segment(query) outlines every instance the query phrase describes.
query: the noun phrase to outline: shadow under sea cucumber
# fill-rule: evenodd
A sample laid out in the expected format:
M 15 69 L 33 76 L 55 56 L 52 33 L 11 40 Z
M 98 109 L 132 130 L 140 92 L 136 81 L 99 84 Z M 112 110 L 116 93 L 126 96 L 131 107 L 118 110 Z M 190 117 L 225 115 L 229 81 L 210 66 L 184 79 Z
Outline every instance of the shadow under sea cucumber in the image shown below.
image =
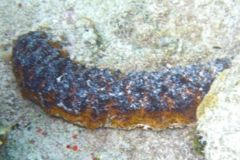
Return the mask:
M 88 68 L 73 61 L 69 58 L 67 53 L 63 51 L 61 44 L 53 41 L 51 35 L 41 31 L 30 32 L 19 37 L 15 43 L 13 49 L 13 69 L 18 83 L 21 89 L 23 97 L 28 99 L 41 106 L 48 114 L 61 117 L 70 122 L 89 128 L 108 127 L 130 129 L 138 127 L 147 127 L 159 130 L 168 127 L 185 125 L 196 121 L 196 111 L 197 107 L 209 89 L 212 82 L 217 74 L 230 66 L 230 59 L 216 59 L 215 61 L 204 64 L 195 64 L 182 67 L 175 67 L 156 72 L 132 72 L 123 76 L 117 72 L 113 72 L 109 69 L 102 69 L 94 67 Z

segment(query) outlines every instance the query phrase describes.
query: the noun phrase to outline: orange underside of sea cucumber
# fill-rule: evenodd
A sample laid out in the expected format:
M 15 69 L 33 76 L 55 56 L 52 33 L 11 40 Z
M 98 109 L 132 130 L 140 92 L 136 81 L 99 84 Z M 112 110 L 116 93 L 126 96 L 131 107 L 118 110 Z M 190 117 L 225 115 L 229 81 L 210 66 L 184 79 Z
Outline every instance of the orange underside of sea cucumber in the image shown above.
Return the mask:
M 196 121 L 196 109 L 200 101 L 200 99 L 194 103 L 192 107 L 190 107 L 186 110 L 179 112 L 170 111 L 152 112 L 147 111 L 142 108 L 138 110 L 131 111 L 127 113 L 122 113 L 119 109 L 112 107 L 114 102 L 108 104 L 108 112 L 103 114 L 96 118 L 93 115 L 93 111 L 89 105 L 85 111 L 75 115 L 65 111 L 58 107 L 53 105 L 50 109 L 46 109 L 42 107 L 45 112 L 52 116 L 61 117 L 70 122 L 87 128 L 94 129 L 102 127 L 118 128 L 131 129 L 136 128 L 155 129 L 155 130 L 167 128 L 171 126 L 174 127 L 179 127 Z M 28 99 L 41 106 L 41 102 L 38 96 L 34 93 L 30 91 L 26 90 L 22 90 L 22 96 L 27 99 Z M 50 96 L 49 99 L 55 99 Z

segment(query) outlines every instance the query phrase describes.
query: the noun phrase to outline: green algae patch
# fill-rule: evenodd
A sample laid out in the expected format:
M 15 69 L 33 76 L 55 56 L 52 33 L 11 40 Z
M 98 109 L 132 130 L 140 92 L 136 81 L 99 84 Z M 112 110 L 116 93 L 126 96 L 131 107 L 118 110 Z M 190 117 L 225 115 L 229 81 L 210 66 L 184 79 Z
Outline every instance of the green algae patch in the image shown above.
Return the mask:
M 206 145 L 206 141 L 204 141 L 202 140 L 202 136 L 196 135 L 195 136 L 193 140 L 193 148 L 198 155 L 204 156 L 204 149 Z
M 216 105 L 219 100 L 218 94 L 224 87 L 225 86 L 220 83 L 224 81 L 227 77 L 229 72 L 229 69 L 226 69 L 226 70 L 220 73 L 219 74 L 216 79 L 213 83 L 210 90 L 206 96 L 204 98 L 198 107 L 196 114 L 198 119 L 205 114 L 206 110 L 207 109 L 212 108 Z

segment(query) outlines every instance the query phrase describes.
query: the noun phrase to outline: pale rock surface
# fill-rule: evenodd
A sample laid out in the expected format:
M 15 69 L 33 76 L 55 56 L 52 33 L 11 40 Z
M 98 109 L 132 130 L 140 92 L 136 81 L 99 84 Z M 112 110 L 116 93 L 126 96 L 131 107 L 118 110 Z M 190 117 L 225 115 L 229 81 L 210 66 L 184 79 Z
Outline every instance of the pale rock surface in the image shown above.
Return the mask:
M 240 159 L 240 144 L 239 146 L 240 138 L 240 56 L 237 56 L 233 61 L 232 67 L 220 74 L 218 78 L 214 82 L 209 92 L 202 102 L 198 109 L 198 115 L 199 119 L 197 128 L 200 132 L 206 142 L 205 153 L 206 159 L 213 160 L 223 160 L 221 159 L 235 160 Z

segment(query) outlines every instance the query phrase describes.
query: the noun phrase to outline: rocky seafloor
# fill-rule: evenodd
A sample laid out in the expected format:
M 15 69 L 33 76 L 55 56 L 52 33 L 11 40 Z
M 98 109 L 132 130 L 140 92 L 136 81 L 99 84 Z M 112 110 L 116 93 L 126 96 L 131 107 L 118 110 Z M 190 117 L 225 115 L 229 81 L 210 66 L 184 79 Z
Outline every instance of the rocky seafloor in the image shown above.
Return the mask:
M 239 72 L 237 58 L 233 58 L 239 53 L 240 25 L 240 2 L 231 0 L 205 0 L 193 1 L 185 0 L 181 1 L 135 0 L 117 1 L 83 0 L 79 1 L 75 0 L 60 1 L 54 0 L 47 1 L 41 0 L 12 0 L 8 1 L 0 0 L 0 98 L 0 136 L 1 140 L 0 147 L 0 159 L 13 160 L 23 159 L 30 160 L 34 159 L 38 160 L 45 159 L 53 160 L 58 159 L 139 159 L 208 159 L 212 160 L 219 159 L 238 159 L 240 151 L 233 142 L 239 139 L 238 106 L 239 96 L 238 77 Z M 217 109 L 204 109 L 205 114 L 201 116 L 197 127 L 206 142 L 205 157 L 198 154 L 194 148 L 194 139 L 196 132 L 196 125 L 175 129 L 167 129 L 162 131 L 140 130 L 140 129 L 129 131 L 114 129 L 106 129 L 90 130 L 73 125 L 60 119 L 48 116 L 37 106 L 22 98 L 12 72 L 12 66 L 9 59 L 13 42 L 19 35 L 36 30 L 43 30 L 56 35 L 56 40 L 63 41 L 72 59 L 82 64 L 104 68 L 119 69 L 124 72 L 135 71 L 156 71 L 166 67 L 211 61 L 217 58 L 227 57 L 235 59 L 234 66 L 219 76 L 209 94 L 201 104 L 201 108 L 212 106 Z M 210 103 L 212 91 L 219 97 L 215 99 L 214 103 Z M 224 87 L 218 90 L 216 86 Z

